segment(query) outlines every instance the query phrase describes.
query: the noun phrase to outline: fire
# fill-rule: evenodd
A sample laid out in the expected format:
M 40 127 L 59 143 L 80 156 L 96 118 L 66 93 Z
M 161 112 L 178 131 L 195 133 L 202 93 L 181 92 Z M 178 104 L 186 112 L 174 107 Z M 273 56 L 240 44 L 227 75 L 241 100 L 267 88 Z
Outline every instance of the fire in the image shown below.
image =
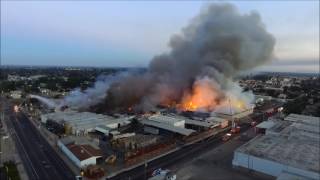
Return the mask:
M 14 112 L 19 112 L 19 107 L 20 106 L 16 105 L 14 107 Z
M 218 104 L 219 94 L 221 94 L 217 91 L 216 86 L 212 81 L 206 78 L 205 78 L 195 82 L 191 93 L 186 93 L 182 99 L 182 101 L 180 105 L 180 109 L 187 111 L 206 110 L 212 111 Z
M 235 95 L 230 92 L 221 92 L 218 85 L 208 78 L 202 78 L 204 79 L 197 80 L 194 84 L 191 92 L 185 94 L 182 99 L 181 103 L 177 107 L 182 110 L 187 111 L 197 111 L 201 110 L 208 111 L 212 111 L 218 109 L 224 109 L 228 111 L 237 112 L 247 109 L 247 105 L 245 100 Z

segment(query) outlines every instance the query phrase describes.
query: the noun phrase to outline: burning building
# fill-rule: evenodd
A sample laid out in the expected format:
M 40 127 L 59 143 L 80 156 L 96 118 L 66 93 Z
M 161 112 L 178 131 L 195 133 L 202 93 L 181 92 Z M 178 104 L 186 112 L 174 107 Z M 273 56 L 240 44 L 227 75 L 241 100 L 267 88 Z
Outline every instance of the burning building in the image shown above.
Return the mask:
M 103 105 L 105 109 L 122 110 L 132 109 L 136 111 L 147 111 L 159 105 L 166 107 L 173 107 L 182 111 L 213 111 L 219 106 L 227 106 L 229 97 L 238 104 L 231 104 L 236 108 L 245 109 L 254 98 L 251 93 L 242 92 L 241 87 L 233 80 L 237 75 L 243 71 L 249 70 L 269 60 L 272 56 L 275 41 L 272 35 L 267 32 L 257 13 L 253 12 L 249 14 L 240 14 L 235 7 L 229 4 L 213 4 L 202 9 L 201 13 L 193 18 L 187 26 L 183 28 L 182 32 L 174 36 L 170 39 L 169 45 L 171 49 L 168 53 L 155 56 L 152 60 L 146 73 L 139 75 L 126 76 L 110 85 Z
M 152 110 L 159 106 L 170 108 L 180 111 L 201 111 L 210 112 L 214 111 L 218 108 L 229 108 L 231 98 L 231 106 L 241 112 L 250 108 L 250 104 L 255 99 L 251 92 L 244 92 L 235 80 L 235 77 L 242 73 L 265 63 L 272 58 L 275 41 L 274 37 L 268 32 L 262 22 L 258 13 L 254 12 L 247 14 L 241 14 L 232 4 L 218 3 L 205 6 L 198 15 L 191 19 L 190 23 L 185 26 L 180 33 L 172 36 L 169 42 L 170 50 L 166 53 L 155 56 L 151 61 L 146 72 L 142 73 L 130 73 L 101 78 L 96 82 L 94 86 L 83 91 L 75 90 L 60 103 L 71 108 L 86 109 L 91 108 L 96 111 L 121 112 L 147 112 Z

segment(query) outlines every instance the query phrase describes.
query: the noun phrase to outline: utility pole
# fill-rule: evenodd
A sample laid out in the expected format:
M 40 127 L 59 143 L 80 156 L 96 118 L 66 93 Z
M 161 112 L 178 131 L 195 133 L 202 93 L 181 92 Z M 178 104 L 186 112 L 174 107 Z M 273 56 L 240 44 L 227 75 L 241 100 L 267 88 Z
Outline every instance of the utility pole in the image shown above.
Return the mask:
M 235 126 L 235 121 L 234 123 L 233 113 L 231 105 L 231 100 L 229 96 L 228 100 L 229 104 L 230 116 L 231 114 L 232 128 L 236 127 Z

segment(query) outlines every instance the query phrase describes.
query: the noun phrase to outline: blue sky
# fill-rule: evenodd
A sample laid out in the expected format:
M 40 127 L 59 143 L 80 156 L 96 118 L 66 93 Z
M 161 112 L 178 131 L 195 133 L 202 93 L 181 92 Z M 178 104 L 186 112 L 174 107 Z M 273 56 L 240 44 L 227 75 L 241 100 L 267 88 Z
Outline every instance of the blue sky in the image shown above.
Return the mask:
M 201 1 L 181 1 L 177 2 L 167 1 L 142 2 L 84 1 L 43 1 L 1 1 L 1 56 L 2 64 L 19 65 L 65 65 L 94 66 L 111 66 L 134 67 L 147 66 L 153 56 L 169 50 L 167 44 L 171 35 L 179 33 L 180 29 L 186 25 L 190 19 L 198 13 L 201 8 L 209 2 Z M 248 13 L 253 10 L 259 12 L 268 30 L 275 36 L 277 41 L 275 51 L 276 58 L 271 64 L 258 68 L 258 70 L 266 70 L 310 72 L 317 72 L 319 68 L 319 1 L 259 1 L 228 1 L 238 7 L 239 11 L 243 13 Z

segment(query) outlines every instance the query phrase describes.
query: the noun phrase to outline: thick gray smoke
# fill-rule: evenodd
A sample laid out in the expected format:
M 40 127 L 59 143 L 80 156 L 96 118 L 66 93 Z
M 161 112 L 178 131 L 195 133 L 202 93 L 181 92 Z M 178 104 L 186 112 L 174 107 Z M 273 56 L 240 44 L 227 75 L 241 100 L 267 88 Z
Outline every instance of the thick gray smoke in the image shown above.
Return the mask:
M 46 105 L 50 108 L 55 108 L 59 105 L 55 102 L 56 101 L 46 98 L 36 95 L 32 95 L 31 93 L 30 98 L 34 98 Z
M 121 72 L 119 73 L 106 76 L 99 76 L 93 86 L 86 89 L 86 90 L 82 91 L 78 88 L 72 91 L 71 91 L 69 95 L 65 97 L 61 104 L 60 103 L 59 107 L 66 106 L 77 109 L 85 109 L 89 108 L 89 107 L 97 104 L 104 100 L 106 96 L 106 92 L 109 88 L 111 84 L 115 82 L 119 79 L 127 76 L 129 72 Z
M 182 29 L 181 34 L 175 35 L 170 39 L 169 45 L 171 49 L 169 53 L 156 56 L 151 62 L 147 73 L 139 76 L 132 76 L 124 78 L 120 82 L 112 84 L 105 102 L 107 108 L 125 108 L 132 107 L 138 109 L 147 110 L 157 105 L 173 101 L 180 102 L 184 98 L 185 94 L 192 92 L 195 82 L 204 78 L 209 78 L 212 83 L 218 85 L 214 87 L 219 95 L 214 99 L 218 104 L 227 96 L 226 92 L 238 91 L 241 90 L 237 84 L 233 83 L 233 78 L 242 71 L 248 70 L 264 63 L 271 58 L 275 43 L 273 36 L 267 32 L 264 25 L 261 21 L 259 14 L 255 12 L 248 14 L 240 14 L 234 6 L 229 4 L 213 4 L 202 9 L 199 15 L 193 18 L 187 26 Z

